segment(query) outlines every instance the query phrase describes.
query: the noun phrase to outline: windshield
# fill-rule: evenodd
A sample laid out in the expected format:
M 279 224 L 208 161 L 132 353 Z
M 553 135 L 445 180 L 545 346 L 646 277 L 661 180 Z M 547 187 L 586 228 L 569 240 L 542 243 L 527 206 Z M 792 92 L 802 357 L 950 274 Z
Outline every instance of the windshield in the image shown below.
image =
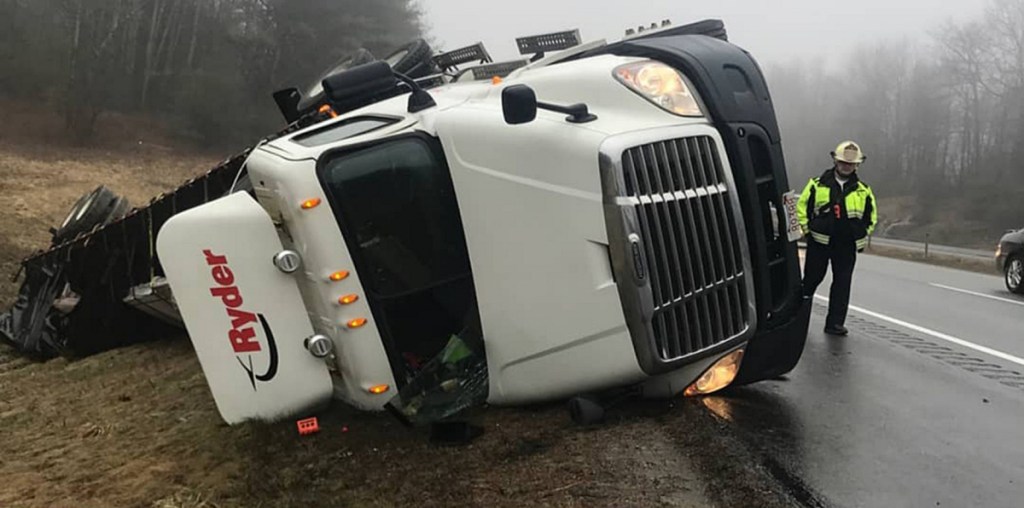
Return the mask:
M 351 250 L 361 263 L 360 276 L 368 291 L 379 297 L 392 297 L 427 288 L 469 274 L 469 267 L 462 227 L 449 174 L 437 142 L 421 137 L 406 137 L 331 158 L 324 166 L 322 177 Z

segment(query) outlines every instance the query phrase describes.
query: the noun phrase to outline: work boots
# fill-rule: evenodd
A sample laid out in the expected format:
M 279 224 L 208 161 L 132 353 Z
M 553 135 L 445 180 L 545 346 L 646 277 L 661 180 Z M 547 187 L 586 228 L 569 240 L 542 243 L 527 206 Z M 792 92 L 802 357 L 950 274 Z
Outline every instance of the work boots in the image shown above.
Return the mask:
M 824 332 L 829 335 L 840 336 L 844 336 L 848 335 L 849 331 L 845 326 L 841 325 L 830 325 L 825 326 Z

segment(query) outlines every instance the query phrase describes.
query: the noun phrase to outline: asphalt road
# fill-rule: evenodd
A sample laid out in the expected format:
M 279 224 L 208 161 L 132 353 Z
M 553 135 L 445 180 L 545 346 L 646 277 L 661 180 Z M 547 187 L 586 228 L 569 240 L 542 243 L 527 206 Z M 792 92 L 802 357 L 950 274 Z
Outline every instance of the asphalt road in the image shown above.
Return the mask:
M 817 300 L 806 349 L 798 367 L 784 379 L 737 389 L 724 396 L 705 399 L 705 405 L 732 428 L 762 466 L 805 506 L 921 507 L 926 506 L 1024 506 L 1024 299 L 1005 292 L 1000 278 L 872 256 L 860 256 L 856 269 L 848 338 L 827 337 L 822 333 L 825 299 Z M 829 279 L 818 291 L 827 297 Z

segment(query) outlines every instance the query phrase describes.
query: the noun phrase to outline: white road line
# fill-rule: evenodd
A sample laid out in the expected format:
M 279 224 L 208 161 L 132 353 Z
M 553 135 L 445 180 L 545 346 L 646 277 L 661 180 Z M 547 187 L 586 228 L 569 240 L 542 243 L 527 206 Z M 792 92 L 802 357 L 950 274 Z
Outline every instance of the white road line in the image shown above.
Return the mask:
M 1024 301 L 1009 299 L 962 289 L 935 283 L 930 283 L 930 285 L 939 288 L 962 293 L 981 297 L 1012 304 L 1024 306 Z
M 923 334 L 983 353 L 1023 366 L 1024 366 L 1024 359 L 949 335 L 872 311 L 852 305 L 850 305 L 850 309 L 855 311 Z M 816 294 L 815 298 L 827 303 L 830 299 Z

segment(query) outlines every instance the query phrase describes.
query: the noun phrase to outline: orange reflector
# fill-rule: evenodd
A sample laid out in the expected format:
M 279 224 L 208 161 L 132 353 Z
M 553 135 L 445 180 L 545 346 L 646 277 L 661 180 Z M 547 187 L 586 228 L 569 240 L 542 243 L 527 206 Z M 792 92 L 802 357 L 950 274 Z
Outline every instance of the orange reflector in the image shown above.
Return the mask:
M 347 322 L 347 327 L 351 329 L 355 329 L 364 326 L 368 321 L 364 318 L 357 318 Z
M 390 387 L 386 383 L 381 385 L 377 385 L 370 388 L 367 390 L 372 394 L 380 394 L 384 393 L 388 391 Z
M 355 302 L 359 299 L 358 295 L 350 294 L 351 295 L 346 295 L 339 298 L 339 303 L 343 305 L 347 305 L 351 304 Z
M 301 203 L 301 208 L 306 210 L 314 208 L 321 204 L 321 198 L 312 198 L 307 200 L 306 200 Z
M 321 106 L 317 111 L 321 114 L 327 114 L 332 118 L 336 118 L 339 116 L 333 109 L 330 105 L 325 104 Z
M 492 84 L 497 85 L 502 83 L 503 81 L 503 79 L 499 76 L 493 76 L 492 79 Z
M 329 278 L 330 280 L 335 282 L 340 281 L 345 279 L 349 276 L 349 272 L 342 270 L 343 271 L 338 271 L 330 275 Z

